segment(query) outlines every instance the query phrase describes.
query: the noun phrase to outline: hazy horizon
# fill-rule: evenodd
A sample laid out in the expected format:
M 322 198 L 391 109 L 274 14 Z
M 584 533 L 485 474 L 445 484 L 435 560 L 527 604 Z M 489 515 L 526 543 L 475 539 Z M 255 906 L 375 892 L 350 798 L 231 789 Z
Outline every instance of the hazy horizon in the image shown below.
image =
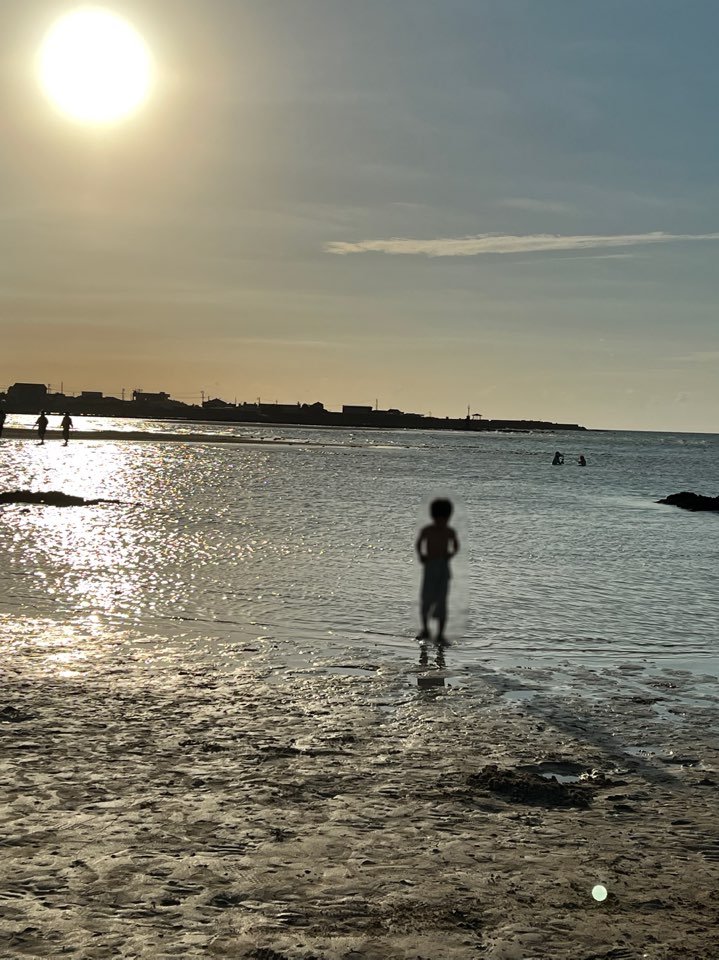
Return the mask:
M 239 401 L 355 403 L 454 417 L 476 412 L 488 419 L 534 419 L 578 423 L 591 428 L 715 432 L 719 405 L 719 329 L 715 315 L 719 283 L 719 194 L 713 93 L 719 74 L 714 48 L 719 9 L 707 0 L 604 0 L 501 0 L 362 0 L 264 0 L 122 0 L 100 4 L 128 19 L 142 35 L 154 60 L 155 80 L 145 107 L 116 125 L 85 127 L 57 113 L 40 91 L 36 52 L 55 18 L 83 4 L 51 0 L 6 0 L 0 11 L 0 61 L 3 77 L 0 233 L 2 237 L 0 387 L 19 381 L 45 382 L 69 392 L 165 391 L 188 403 L 204 395 Z

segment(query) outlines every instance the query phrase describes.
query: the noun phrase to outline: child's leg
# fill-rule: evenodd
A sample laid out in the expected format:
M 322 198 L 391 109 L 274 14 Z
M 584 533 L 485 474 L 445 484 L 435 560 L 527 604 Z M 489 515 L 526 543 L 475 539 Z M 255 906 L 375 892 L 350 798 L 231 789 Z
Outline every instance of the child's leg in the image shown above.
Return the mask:
M 445 628 L 447 620 L 447 597 L 449 584 L 448 579 L 444 586 L 443 594 L 440 600 L 435 604 L 435 612 L 438 622 L 438 630 L 437 643 L 447 644 L 445 633 Z
M 417 637 L 418 640 L 428 639 L 429 635 L 428 623 L 429 613 L 429 606 L 425 603 L 424 597 L 420 605 L 421 630 Z
M 417 637 L 418 640 L 423 640 L 429 637 L 428 621 L 431 608 L 431 600 L 430 585 L 428 581 L 427 569 L 426 564 L 423 571 L 422 582 L 420 596 L 420 608 L 421 630 Z

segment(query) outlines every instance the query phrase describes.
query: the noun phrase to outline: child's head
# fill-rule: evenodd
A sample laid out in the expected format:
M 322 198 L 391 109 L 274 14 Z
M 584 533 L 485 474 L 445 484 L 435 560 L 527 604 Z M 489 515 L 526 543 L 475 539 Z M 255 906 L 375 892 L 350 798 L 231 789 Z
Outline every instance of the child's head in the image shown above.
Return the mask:
M 453 506 L 449 499 L 439 498 L 432 501 L 430 508 L 430 513 L 433 520 L 440 523 L 447 523 L 451 516 L 453 511 Z

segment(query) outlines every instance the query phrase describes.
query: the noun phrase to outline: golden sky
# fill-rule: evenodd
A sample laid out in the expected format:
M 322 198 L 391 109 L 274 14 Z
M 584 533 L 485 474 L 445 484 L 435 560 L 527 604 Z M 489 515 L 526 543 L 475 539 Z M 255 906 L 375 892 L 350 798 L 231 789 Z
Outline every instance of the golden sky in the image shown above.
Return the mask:
M 476 0 L 365 2 L 314 0 L 147 0 L 104 5 L 133 24 L 151 51 L 156 74 L 148 103 L 119 123 L 96 126 L 77 123 L 54 109 L 38 83 L 37 51 L 52 22 L 77 4 L 5 0 L 0 9 L 1 137 L 0 283 L 0 389 L 16 381 L 43 381 L 69 391 L 166 390 L 179 399 L 198 400 L 201 392 L 226 399 L 372 404 L 440 415 L 532 418 L 577 422 L 593 427 L 715 431 L 719 393 L 719 329 L 716 320 L 719 201 L 714 171 L 718 143 L 709 91 L 719 70 L 709 46 L 719 21 L 715 5 L 697 1 L 690 20 L 659 0 L 651 24 L 619 0 L 534 5 L 525 0 L 501 4 Z M 659 68 L 669 60 L 676 66 L 671 84 Z

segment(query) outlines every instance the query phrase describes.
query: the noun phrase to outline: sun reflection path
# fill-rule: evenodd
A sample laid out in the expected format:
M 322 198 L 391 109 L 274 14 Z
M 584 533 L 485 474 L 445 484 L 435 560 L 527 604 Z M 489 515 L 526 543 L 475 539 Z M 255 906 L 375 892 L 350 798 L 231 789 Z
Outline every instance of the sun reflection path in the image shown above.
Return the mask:
M 214 471 L 199 447 L 93 441 L 66 447 L 22 443 L 7 448 L 8 455 L 0 466 L 0 489 L 56 490 L 70 495 L 115 502 L 69 507 L 12 504 L 0 509 L 0 553 L 7 560 L 0 568 L 0 614 L 12 621 L 24 617 L 28 635 L 37 638 L 38 651 L 48 642 L 65 666 L 77 657 L 64 655 L 74 646 L 134 645 L 162 636 L 166 650 L 183 647 L 187 633 L 224 632 L 235 626 L 233 581 L 228 564 L 238 556 L 237 530 L 227 523 L 227 513 L 236 507 L 227 492 L 239 466 L 231 451 L 217 460 Z M 12 631 L 16 641 L 23 634 L 19 625 Z
M 131 446 L 105 442 L 63 447 L 34 448 L 30 457 L 26 445 L 2 465 L 2 486 L 7 489 L 56 490 L 90 499 L 115 499 L 121 503 L 83 507 L 19 506 L 5 507 L 0 515 L 0 547 L 7 558 L 0 576 L 0 610 L 26 614 L 29 631 L 36 632 L 32 618 L 39 613 L 72 624 L 72 628 L 57 626 L 43 633 L 59 643 L 66 630 L 79 630 L 80 635 L 93 634 L 107 618 L 131 619 L 143 588 L 142 561 L 151 551 L 146 539 L 144 516 L 137 506 L 146 500 L 147 479 L 143 463 Z
M 34 664 L 37 676 L 50 674 L 62 678 L 75 678 L 84 675 L 108 649 L 108 638 L 103 628 L 96 624 L 89 618 L 85 621 L 66 624 L 43 618 L 24 618 L 19 620 L 3 616 L 0 620 L 2 632 L 5 669 L 12 669 L 14 654 L 22 654 L 26 666 L 28 659 Z

